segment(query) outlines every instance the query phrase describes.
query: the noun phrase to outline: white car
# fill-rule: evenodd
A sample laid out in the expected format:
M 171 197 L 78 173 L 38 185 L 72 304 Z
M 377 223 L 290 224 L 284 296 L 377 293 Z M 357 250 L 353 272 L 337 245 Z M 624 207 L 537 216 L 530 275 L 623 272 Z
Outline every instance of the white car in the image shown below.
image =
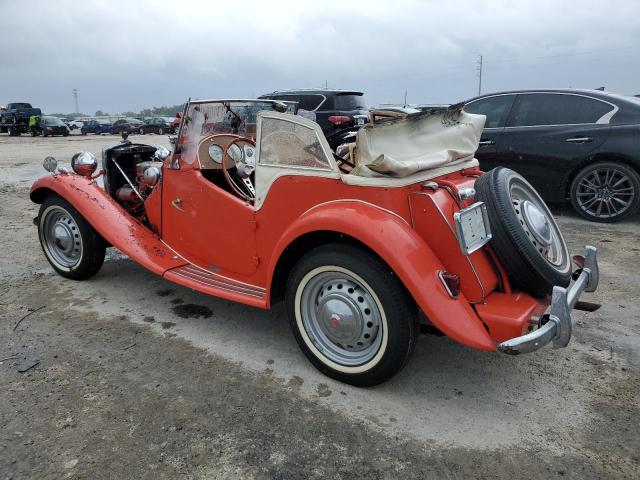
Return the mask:
M 83 126 L 85 122 L 80 120 L 74 120 L 70 122 L 69 123 L 68 125 L 71 130 L 79 129 Z

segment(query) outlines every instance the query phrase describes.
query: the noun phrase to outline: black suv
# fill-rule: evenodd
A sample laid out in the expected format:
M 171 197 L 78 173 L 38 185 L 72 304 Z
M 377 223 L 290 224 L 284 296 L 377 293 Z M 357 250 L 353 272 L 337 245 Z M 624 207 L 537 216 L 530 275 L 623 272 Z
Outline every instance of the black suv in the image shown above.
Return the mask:
M 566 90 L 547 90 L 513 91 L 484 95 L 465 102 L 464 111 L 486 115 L 486 123 L 476 155 L 483 170 L 487 171 L 497 166 L 506 166 L 522 174 L 548 202 L 557 202 L 569 199 L 577 212 L 589 220 L 603 222 L 616 221 L 633 214 L 640 206 L 640 99 L 599 91 L 570 89 Z
M 334 149 L 347 140 L 350 132 L 356 131 L 359 127 L 368 122 L 368 113 L 362 92 L 355 91 L 333 90 L 310 89 L 308 90 L 296 90 L 276 91 L 262 96 L 258 98 L 298 102 L 298 111 L 304 115 L 300 110 L 311 112 L 314 119 L 321 127 L 330 146 Z

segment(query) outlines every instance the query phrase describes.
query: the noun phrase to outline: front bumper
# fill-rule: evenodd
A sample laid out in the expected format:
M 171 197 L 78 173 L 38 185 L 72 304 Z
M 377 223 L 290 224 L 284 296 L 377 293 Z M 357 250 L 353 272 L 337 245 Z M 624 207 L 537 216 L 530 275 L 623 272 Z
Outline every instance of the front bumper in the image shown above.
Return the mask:
M 571 337 L 572 329 L 571 311 L 584 291 L 591 292 L 596 291 L 599 280 L 599 273 L 597 261 L 597 250 L 594 246 L 586 245 L 584 256 L 573 257 L 579 268 L 574 274 L 575 282 L 568 289 L 554 285 L 549 313 L 545 316 L 546 322 L 537 329 L 525 335 L 505 341 L 497 345 L 497 350 L 507 354 L 514 355 L 531 352 L 539 349 L 551 342 L 555 348 L 562 348 L 567 346 Z

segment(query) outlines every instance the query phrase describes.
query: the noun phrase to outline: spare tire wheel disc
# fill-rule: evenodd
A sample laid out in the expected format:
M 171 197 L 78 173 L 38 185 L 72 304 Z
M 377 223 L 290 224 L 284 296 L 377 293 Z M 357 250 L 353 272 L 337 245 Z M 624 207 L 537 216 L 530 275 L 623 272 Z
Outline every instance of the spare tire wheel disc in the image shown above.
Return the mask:
M 506 269 L 511 281 L 515 286 L 536 296 L 543 296 L 550 294 L 554 285 L 567 286 L 571 279 L 571 261 L 566 244 L 558 226 L 547 206 L 535 190 L 521 175 L 507 168 L 499 167 L 478 178 L 475 184 L 478 199 L 486 204 L 493 236 L 492 243 L 496 255 Z

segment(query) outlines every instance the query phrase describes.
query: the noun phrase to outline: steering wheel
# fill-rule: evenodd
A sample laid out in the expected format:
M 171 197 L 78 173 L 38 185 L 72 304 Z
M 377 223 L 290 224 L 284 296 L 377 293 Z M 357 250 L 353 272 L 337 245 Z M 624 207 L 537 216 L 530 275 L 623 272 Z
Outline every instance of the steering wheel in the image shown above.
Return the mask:
M 249 202 L 253 202 L 255 198 L 255 190 L 252 179 L 253 173 L 255 169 L 255 142 L 250 138 L 240 136 L 229 142 L 224 150 L 221 164 L 224 177 L 233 191 L 242 198 Z M 227 169 L 225 160 L 227 157 L 232 159 L 235 164 L 235 172 L 230 173 Z

